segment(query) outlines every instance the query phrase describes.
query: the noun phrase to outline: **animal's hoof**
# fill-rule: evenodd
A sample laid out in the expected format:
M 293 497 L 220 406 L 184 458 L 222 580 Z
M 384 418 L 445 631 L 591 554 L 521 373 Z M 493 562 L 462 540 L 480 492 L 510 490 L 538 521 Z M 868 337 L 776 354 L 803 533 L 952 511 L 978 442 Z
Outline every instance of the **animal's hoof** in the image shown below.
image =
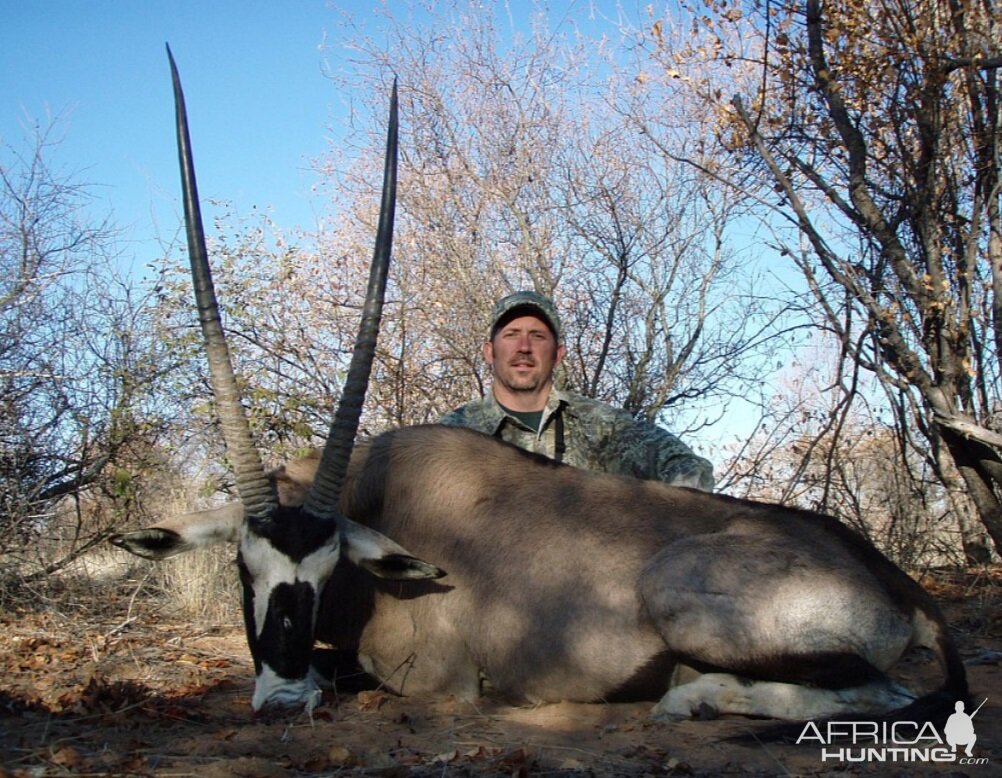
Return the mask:
M 676 722 L 692 719 L 693 712 L 688 705 L 680 704 L 678 700 L 670 701 L 662 698 L 651 710 L 649 714 L 649 718 L 654 721 L 665 722 Z
M 677 690 L 673 690 L 658 702 L 650 712 L 650 717 L 657 721 L 677 721 L 693 719 L 703 721 L 716 720 L 720 714 L 718 708 L 711 704 L 694 696 L 681 694 Z
M 693 713 L 694 718 L 701 721 L 709 721 L 717 719 L 719 716 L 719 711 L 713 706 L 705 702 L 700 702 L 699 706 Z
M 664 711 L 652 710 L 649 715 L 650 720 L 655 722 L 672 723 L 683 721 L 692 719 L 690 714 L 682 714 Z

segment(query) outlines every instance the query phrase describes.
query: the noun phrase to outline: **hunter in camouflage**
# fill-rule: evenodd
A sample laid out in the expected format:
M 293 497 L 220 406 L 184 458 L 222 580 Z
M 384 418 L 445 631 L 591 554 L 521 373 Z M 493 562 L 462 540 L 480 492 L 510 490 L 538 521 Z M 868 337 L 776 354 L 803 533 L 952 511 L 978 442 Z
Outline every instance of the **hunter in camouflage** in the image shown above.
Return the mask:
M 485 398 L 470 403 L 444 416 L 440 424 L 469 427 L 504 440 L 522 448 L 577 467 L 704 489 L 713 490 L 712 463 L 694 454 L 679 438 L 652 424 L 634 419 L 628 412 L 577 394 L 556 389 L 553 385 L 553 371 L 564 355 L 560 321 L 552 301 L 533 292 L 517 292 L 499 301 L 494 309 L 489 340 L 484 345 L 484 357 L 492 367 L 495 382 Z

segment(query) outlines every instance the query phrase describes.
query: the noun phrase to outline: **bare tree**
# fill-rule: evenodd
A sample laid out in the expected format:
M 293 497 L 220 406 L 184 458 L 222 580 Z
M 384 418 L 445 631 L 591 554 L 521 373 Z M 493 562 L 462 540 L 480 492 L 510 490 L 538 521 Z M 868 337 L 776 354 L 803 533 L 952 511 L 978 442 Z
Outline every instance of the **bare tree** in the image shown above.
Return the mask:
M 121 517 L 138 486 L 135 477 L 146 470 L 147 447 L 157 439 L 162 408 L 152 400 L 151 389 L 167 362 L 158 358 L 145 317 L 145 306 L 113 272 L 112 231 L 106 222 L 93 220 L 87 211 L 88 191 L 71 176 L 52 169 L 49 162 L 57 145 L 54 125 L 36 131 L 25 154 L 7 144 L 0 159 L 0 472 L 0 567 L 4 574 L 31 575 L 55 570 L 100 540 Z M 108 513 L 94 525 L 79 511 L 65 543 L 43 549 L 39 538 L 53 535 L 52 519 L 61 500 L 87 489 L 121 499 L 122 511 Z
M 395 387 L 413 386 L 412 410 L 395 413 L 396 418 L 432 418 L 486 390 L 480 351 L 491 302 L 514 288 L 532 288 L 555 297 L 570 334 L 564 382 L 582 392 L 623 405 L 638 415 L 695 429 L 713 419 L 732 394 L 747 395 L 746 384 L 760 379 L 751 366 L 751 354 L 766 348 L 768 326 L 782 307 L 752 296 L 725 240 L 738 212 L 738 201 L 707 188 L 707 179 L 657 156 L 629 118 L 620 113 L 613 98 L 631 79 L 618 60 L 605 54 L 617 44 L 591 38 L 538 12 L 524 30 L 503 13 L 449 2 L 430 9 L 427 23 L 389 16 L 377 36 L 347 24 L 341 40 L 350 52 L 340 79 L 377 88 L 388 72 L 399 74 L 404 138 L 395 289 L 400 315 L 389 314 L 389 332 L 408 333 L 408 343 L 387 346 L 400 372 Z M 342 151 L 332 151 L 325 164 L 335 199 L 348 214 L 375 180 Z M 378 137 L 358 122 L 361 106 L 354 106 L 350 154 L 373 160 Z M 343 221 L 334 236 L 341 241 L 353 229 Z
M 925 463 L 958 499 L 957 472 L 996 548 L 1002 547 L 1002 436 L 999 431 L 999 294 L 1002 290 L 999 155 L 1000 106 L 997 75 L 1001 59 L 998 11 L 991 4 L 901 1 L 881 4 L 844 4 L 807 0 L 738 8 L 707 7 L 697 45 L 686 47 L 665 38 L 668 20 L 657 20 L 642 36 L 656 63 L 704 101 L 705 115 L 713 116 L 713 152 L 685 157 L 769 208 L 775 249 L 798 264 L 845 355 L 879 378 L 898 407 L 902 441 L 915 434 L 925 439 Z M 730 70 L 734 85 L 726 90 L 702 77 L 708 65 Z M 966 532 L 965 543 L 969 559 L 987 558 L 974 533 Z M 783 222 L 797 234 L 783 235 Z
M 804 506 L 839 516 L 906 568 L 915 569 L 924 565 L 962 562 L 960 535 L 952 501 L 921 448 L 903 440 L 897 414 L 890 412 L 880 382 L 843 357 L 831 339 L 818 335 L 810 348 L 802 349 L 797 361 L 779 375 L 770 402 L 771 413 L 722 475 L 732 491 L 750 498 Z M 848 365 L 851 374 L 842 373 Z

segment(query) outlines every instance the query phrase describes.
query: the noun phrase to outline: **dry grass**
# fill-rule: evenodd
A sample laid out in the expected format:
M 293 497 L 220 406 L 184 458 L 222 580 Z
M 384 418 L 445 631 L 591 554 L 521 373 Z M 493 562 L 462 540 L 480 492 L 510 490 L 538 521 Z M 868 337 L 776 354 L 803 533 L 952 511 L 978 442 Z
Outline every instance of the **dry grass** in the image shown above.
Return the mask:
M 206 623 L 239 623 L 241 619 L 240 590 L 237 572 L 234 560 L 235 552 L 232 547 L 224 546 L 189 553 L 155 564 L 154 570 L 157 587 L 166 595 L 170 608 L 180 619 Z

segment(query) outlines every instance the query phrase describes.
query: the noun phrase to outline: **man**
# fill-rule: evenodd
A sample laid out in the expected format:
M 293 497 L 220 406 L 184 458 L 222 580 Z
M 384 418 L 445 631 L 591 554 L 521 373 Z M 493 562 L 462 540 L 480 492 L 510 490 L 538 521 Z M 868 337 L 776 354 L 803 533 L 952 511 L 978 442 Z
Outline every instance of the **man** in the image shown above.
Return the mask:
M 574 393 L 557 390 L 553 385 L 554 373 L 565 353 L 559 317 L 551 300 L 534 292 L 520 291 L 499 300 L 494 307 L 489 337 L 483 346 L 483 357 L 493 370 L 492 391 L 482 400 L 474 401 L 444 416 L 439 423 L 472 428 L 548 457 L 578 467 L 709 490 L 714 486 L 711 462 L 695 455 L 681 440 L 653 424 L 634 419 L 628 412 Z

